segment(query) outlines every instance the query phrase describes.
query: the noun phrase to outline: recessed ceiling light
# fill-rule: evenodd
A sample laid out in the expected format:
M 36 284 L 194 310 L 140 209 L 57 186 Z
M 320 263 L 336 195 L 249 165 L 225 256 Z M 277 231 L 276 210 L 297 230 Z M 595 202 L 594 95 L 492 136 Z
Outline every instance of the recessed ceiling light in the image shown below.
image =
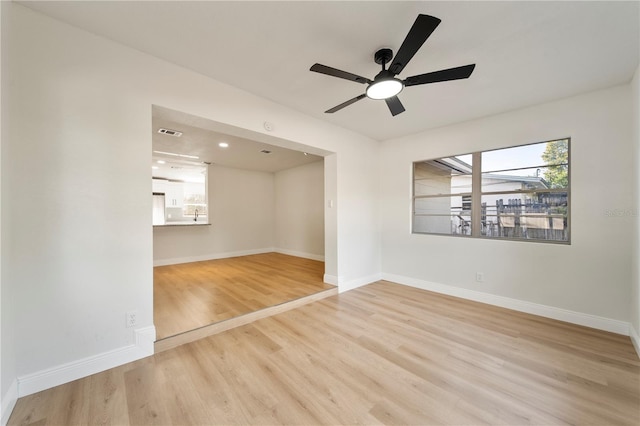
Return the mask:
M 152 169 L 156 170 L 160 168 L 157 166 L 152 166 Z
M 160 164 L 164 164 L 167 162 L 163 160 L 157 160 L 157 163 Z
M 154 153 L 166 155 L 175 156 L 185 158 L 197 159 L 200 157 L 196 156 L 183 154 L 175 153 L 160 151 L 153 151 Z
M 220 145 L 218 146 L 222 148 L 226 148 L 230 145 L 229 144 L 225 142 L 221 142 L 217 145 Z

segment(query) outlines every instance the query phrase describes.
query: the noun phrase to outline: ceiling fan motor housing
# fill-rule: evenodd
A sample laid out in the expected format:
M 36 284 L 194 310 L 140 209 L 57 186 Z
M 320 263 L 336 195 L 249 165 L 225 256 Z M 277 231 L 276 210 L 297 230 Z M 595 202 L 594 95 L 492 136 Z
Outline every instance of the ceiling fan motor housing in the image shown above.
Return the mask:
M 374 57 L 375 62 L 384 66 L 387 63 L 393 58 L 393 53 L 391 49 L 387 48 L 383 48 L 375 52 Z

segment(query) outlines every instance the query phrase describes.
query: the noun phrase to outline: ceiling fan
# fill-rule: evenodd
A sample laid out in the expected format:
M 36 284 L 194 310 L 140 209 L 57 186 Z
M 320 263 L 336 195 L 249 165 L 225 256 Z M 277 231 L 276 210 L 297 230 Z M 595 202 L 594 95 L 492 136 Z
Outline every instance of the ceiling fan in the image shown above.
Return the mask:
M 468 78 L 475 68 L 475 64 L 467 65 L 408 77 L 403 80 L 396 78 L 440 23 L 440 19 L 429 15 L 419 14 L 394 58 L 392 49 L 384 48 L 375 52 L 374 59 L 376 63 L 382 65 L 382 71 L 376 75 L 373 80 L 331 67 L 316 63 L 309 69 L 312 71 L 368 85 L 365 93 L 340 104 L 324 112 L 333 113 L 366 97 L 378 100 L 384 99 L 393 117 L 405 111 L 405 109 L 397 96 L 405 87 Z M 387 70 L 386 64 L 393 59 Z

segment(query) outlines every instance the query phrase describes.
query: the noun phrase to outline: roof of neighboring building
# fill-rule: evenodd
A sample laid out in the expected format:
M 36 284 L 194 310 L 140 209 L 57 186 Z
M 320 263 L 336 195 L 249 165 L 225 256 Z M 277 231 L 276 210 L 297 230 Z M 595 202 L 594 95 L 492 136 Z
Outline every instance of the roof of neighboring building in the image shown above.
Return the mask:
M 514 182 L 521 182 L 526 183 L 530 185 L 534 188 L 546 189 L 550 187 L 543 177 L 531 176 L 523 176 L 500 174 L 483 174 L 483 179 L 491 179 L 507 181 Z

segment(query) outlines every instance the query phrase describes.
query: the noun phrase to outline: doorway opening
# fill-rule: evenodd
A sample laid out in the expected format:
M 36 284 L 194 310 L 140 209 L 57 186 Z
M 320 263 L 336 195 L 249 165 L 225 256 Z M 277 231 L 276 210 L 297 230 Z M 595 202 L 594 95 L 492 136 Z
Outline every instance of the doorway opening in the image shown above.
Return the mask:
M 198 330 L 213 330 L 212 326 L 222 323 L 224 328 L 243 317 L 271 309 L 282 310 L 287 303 L 310 299 L 327 291 L 337 294 L 337 287 L 324 283 L 325 269 L 325 176 L 324 151 L 302 146 L 282 146 L 248 137 L 230 126 L 161 107 L 152 106 L 152 195 L 155 204 L 153 233 L 154 253 L 154 320 L 158 342 Z

